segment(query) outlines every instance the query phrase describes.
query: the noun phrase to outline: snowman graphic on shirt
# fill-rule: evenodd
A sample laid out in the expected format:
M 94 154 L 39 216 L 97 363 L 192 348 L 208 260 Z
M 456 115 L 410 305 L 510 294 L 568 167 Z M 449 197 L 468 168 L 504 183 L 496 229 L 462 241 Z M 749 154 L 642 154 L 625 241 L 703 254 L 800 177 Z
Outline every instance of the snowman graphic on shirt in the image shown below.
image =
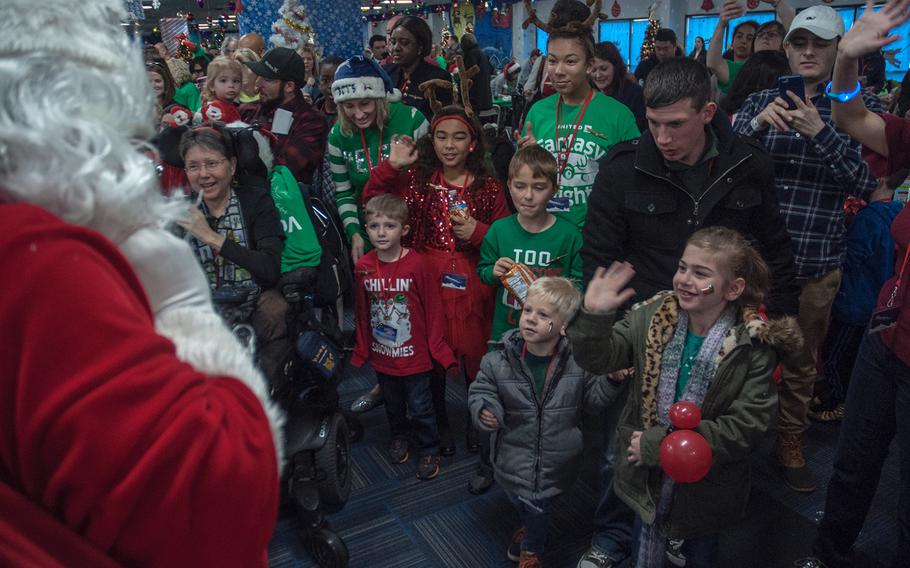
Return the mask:
M 372 293 L 370 297 L 371 309 L 371 323 L 372 335 L 376 342 L 388 347 L 399 347 L 412 338 L 411 329 L 410 314 L 407 303 L 407 297 L 403 294 L 399 294 L 389 297 L 384 297 Z

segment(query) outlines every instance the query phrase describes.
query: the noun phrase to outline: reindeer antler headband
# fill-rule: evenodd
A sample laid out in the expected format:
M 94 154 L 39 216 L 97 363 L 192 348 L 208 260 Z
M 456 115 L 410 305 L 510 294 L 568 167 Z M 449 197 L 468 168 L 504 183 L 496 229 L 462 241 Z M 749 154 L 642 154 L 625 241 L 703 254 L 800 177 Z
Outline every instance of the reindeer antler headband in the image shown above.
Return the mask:
M 473 83 L 473 77 L 479 73 L 479 69 L 478 65 L 474 65 L 469 69 L 465 69 L 464 61 L 462 55 L 457 55 L 455 59 L 460 80 L 460 87 L 459 89 L 465 114 L 470 118 L 474 118 L 474 112 L 469 100 L 469 91 Z M 420 84 L 419 89 L 429 101 L 432 110 L 434 114 L 438 114 L 443 107 L 436 96 L 436 88 L 442 88 L 450 90 L 454 90 L 454 83 L 442 79 L 432 79 Z
M 582 22 L 574 21 L 559 27 L 554 27 L 550 22 L 546 23 L 542 22 L 538 17 L 535 9 L 533 8 L 530 0 L 523 0 L 528 16 L 522 24 L 522 29 L 527 29 L 529 25 L 534 25 L 539 29 L 547 33 L 567 31 L 568 32 L 576 32 L 591 28 L 596 20 L 606 21 L 609 17 L 601 12 L 603 0 L 587 0 L 586 4 L 590 7 L 594 6 L 590 11 L 589 16 Z M 551 11 L 550 21 L 554 20 L 554 15 Z

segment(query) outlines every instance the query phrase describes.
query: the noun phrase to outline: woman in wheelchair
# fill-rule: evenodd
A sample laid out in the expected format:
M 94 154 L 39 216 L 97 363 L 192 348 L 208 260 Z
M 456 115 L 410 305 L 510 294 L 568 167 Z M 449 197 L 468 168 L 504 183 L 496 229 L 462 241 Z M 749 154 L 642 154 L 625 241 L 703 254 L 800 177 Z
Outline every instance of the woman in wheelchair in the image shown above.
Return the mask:
M 227 287 L 262 290 L 252 311 L 251 319 L 258 345 L 267 346 L 284 336 L 287 303 L 275 289 L 281 275 L 281 256 L 285 237 L 273 199 L 266 188 L 236 182 L 237 161 L 230 138 L 220 129 L 204 126 L 189 130 L 182 136 L 179 149 L 193 195 L 197 195 L 198 206 L 194 206 L 178 223 L 190 236 L 190 244 L 206 275 L 213 292 Z M 258 350 L 263 370 L 269 378 L 278 362 L 271 362 L 266 354 L 274 349 Z

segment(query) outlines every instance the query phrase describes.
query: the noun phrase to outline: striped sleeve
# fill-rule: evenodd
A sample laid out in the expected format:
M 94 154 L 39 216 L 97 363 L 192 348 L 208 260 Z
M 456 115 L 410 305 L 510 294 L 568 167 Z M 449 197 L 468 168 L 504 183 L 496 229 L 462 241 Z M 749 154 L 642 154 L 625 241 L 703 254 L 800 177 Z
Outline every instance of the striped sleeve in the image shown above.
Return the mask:
M 425 116 L 417 108 L 412 108 L 413 136 L 414 140 L 417 140 L 424 136 L 429 130 L 429 124 Z
M 349 241 L 355 233 L 359 232 L 360 228 L 358 206 L 348 173 L 348 169 L 341 150 L 337 124 L 330 134 L 328 140 L 328 154 L 332 177 L 335 184 L 337 209 L 346 235 Z

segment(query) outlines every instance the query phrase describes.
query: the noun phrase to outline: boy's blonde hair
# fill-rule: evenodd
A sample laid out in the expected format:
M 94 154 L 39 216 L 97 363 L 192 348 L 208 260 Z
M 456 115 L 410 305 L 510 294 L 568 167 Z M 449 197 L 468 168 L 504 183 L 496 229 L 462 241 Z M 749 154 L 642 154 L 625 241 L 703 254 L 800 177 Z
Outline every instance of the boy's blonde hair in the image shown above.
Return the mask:
M 582 300 L 581 292 L 570 279 L 563 277 L 541 277 L 534 281 L 528 289 L 527 298 L 534 297 L 550 304 L 555 307 L 558 315 L 566 323 L 574 316 L 581 304 Z
M 716 256 L 719 267 L 728 279 L 744 278 L 745 288 L 738 301 L 742 305 L 757 307 L 761 305 L 766 294 L 770 287 L 770 271 L 762 257 L 739 232 L 730 228 L 716 226 L 704 228 L 696 232 L 688 239 L 687 244 L 712 253 Z
M 379 215 L 383 215 L 399 222 L 403 225 L 407 224 L 409 214 L 408 207 L 404 200 L 397 195 L 389 194 L 381 194 L 370 199 L 367 203 L 364 210 L 364 216 L 368 221 L 372 216 Z
M 214 89 L 215 81 L 220 75 L 230 72 L 234 73 L 242 80 L 242 64 L 225 56 L 217 56 L 209 64 L 207 68 L 207 75 L 203 90 L 203 97 L 206 102 L 211 102 L 215 100 L 215 93 Z
M 533 177 L 544 178 L 551 182 L 554 189 L 558 189 L 557 163 L 555 158 L 551 153 L 541 146 L 536 145 L 532 145 L 521 149 L 515 153 L 509 165 L 508 176 L 510 183 L 518 173 L 522 166 L 527 166 L 530 170 Z

